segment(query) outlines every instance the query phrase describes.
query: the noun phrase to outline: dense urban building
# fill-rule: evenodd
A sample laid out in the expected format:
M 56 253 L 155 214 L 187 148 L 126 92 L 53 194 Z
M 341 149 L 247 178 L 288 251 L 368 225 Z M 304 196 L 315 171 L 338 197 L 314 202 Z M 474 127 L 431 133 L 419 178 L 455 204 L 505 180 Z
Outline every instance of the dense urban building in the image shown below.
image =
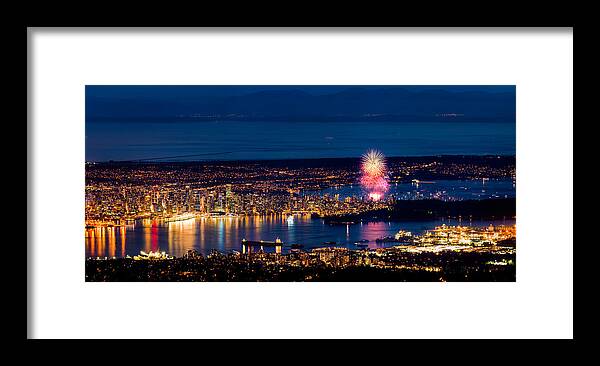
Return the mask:
M 350 214 L 390 207 L 397 200 L 412 200 L 427 199 L 450 200 L 457 199 L 437 191 L 427 197 L 409 192 L 400 196 L 390 195 L 379 202 L 363 195 L 356 195 L 340 199 L 339 195 L 319 192 L 325 188 L 358 185 L 358 175 L 355 162 L 342 159 L 329 159 L 331 161 L 302 165 L 292 162 L 276 162 L 164 163 L 128 163 L 86 164 L 86 224 L 91 226 L 107 224 L 114 225 L 124 224 L 128 220 L 159 217 L 168 218 L 187 213 L 207 216 L 214 215 L 254 215 L 311 213 L 323 216 Z M 389 184 L 405 183 L 426 184 L 425 179 L 494 179 L 515 177 L 514 157 L 444 157 L 389 159 Z

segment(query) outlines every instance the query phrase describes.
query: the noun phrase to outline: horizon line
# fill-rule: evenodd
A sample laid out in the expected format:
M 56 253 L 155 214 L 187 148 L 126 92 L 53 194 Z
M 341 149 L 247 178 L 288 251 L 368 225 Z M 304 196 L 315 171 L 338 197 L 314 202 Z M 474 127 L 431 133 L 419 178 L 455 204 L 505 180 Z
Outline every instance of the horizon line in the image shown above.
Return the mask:
M 161 160 L 163 159 L 175 158 L 176 157 L 158 158 L 149 158 L 120 160 L 107 160 L 97 161 L 87 160 L 83 163 L 87 164 L 92 163 L 96 164 L 117 163 L 198 163 L 221 162 L 252 162 L 283 161 L 316 160 L 326 160 L 356 159 L 360 159 L 360 156 L 349 156 L 347 157 L 331 157 L 309 158 L 296 158 L 274 159 L 237 159 L 223 160 L 216 159 L 204 160 Z M 516 157 L 516 153 L 512 154 L 445 154 L 423 155 L 402 155 L 386 156 L 385 159 L 394 158 L 414 158 L 437 157 L 496 157 L 500 158 L 505 157 Z M 153 160 L 160 160 L 162 161 L 151 161 Z

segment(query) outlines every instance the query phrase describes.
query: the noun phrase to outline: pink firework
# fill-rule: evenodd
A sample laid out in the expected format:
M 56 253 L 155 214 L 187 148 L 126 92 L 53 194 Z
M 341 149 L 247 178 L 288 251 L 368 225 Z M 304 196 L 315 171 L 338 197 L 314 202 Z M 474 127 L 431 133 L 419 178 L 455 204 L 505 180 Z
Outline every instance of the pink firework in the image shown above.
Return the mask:
M 378 192 L 383 193 L 387 191 L 389 187 L 388 183 L 384 176 L 372 176 L 363 174 L 361 178 L 361 184 L 366 191 L 371 192 Z
M 389 187 L 386 177 L 386 172 L 387 168 L 384 155 L 380 152 L 376 150 L 370 150 L 362 156 L 361 167 L 362 174 L 360 182 L 363 187 L 368 193 L 370 199 L 377 200 L 381 199 Z

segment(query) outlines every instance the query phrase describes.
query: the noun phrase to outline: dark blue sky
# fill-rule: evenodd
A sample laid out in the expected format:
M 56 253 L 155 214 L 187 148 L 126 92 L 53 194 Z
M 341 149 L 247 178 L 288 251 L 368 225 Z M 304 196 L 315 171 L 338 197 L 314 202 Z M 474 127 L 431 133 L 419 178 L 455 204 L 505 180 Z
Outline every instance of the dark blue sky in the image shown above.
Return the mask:
M 481 91 L 491 93 L 506 92 L 514 94 L 515 90 L 515 85 L 493 85 L 489 86 L 473 85 L 458 85 L 454 86 L 440 85 L 434 85 L 420 86 L 416 85 L 406 86 L 366 85 L 356 86 L 338 85 L 223 85 L 208 86 L 186 85 L 155 86 L 149 85 L 94 85 L 86 87 L 86 96 L 90 97 L 125 98 L 150 97 L 161 98 L 170 93 L 179 93 L 184 95 L 225 96 L 243 95 L 263 91 L 290 90 L 290 89 L 299 90 L 315 95 L 331 94 L 350 89 L 361 88 L 372 90 L 387 88 L 405 88 L 413 91 L 434 90 L 444 90 L 454 92 L 461 92 L 466 91 L 477 92 Z
M 203 160 L 274 159 L 359 156 L 365 148 L 380 148 L 387 156 L 455 154 L 515 154 L 515 86 L 86 86 L 86 161 L 155 159 L 159 161 L 174 160 Z

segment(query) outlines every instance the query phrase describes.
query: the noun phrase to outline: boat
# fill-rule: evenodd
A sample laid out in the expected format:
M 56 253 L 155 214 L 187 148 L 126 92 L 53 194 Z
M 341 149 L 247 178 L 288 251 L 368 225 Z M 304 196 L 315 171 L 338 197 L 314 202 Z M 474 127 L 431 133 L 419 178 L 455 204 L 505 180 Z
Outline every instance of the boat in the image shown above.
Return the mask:
M 184 213 L 186 214 L 181 214 L 170 217 L 164 219 L 165 222 L 170 222 L 185 221 L 193 219 L 197 216 L 196 215 L 192 213 Z
M 357 223 L 353 221 L 326 221 L 328 225 L 332 226 L 335 225 L 343 225 L 347 226 L 350 225 L 354 225 Z
M 338 244 L 334 241 L 326 241 L 328 242 L 324 242 L 321 244 L 326 245 L 334 245 Z

